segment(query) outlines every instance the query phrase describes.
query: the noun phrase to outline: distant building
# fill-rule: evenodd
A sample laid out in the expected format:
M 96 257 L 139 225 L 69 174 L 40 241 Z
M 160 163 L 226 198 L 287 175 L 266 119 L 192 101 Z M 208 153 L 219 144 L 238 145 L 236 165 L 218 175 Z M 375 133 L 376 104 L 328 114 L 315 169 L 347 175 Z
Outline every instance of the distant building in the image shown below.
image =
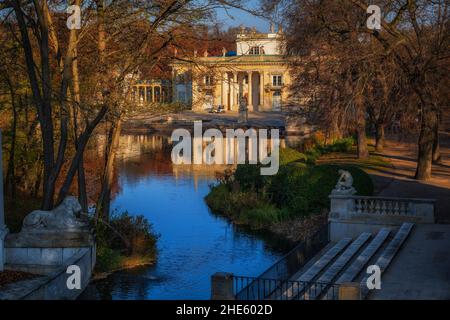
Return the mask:
M 201 54 L 194 53 L 194 57 L 172 63 L 172 100 L 192 104 L 192 109 L 200 111 L 221 105 L 228 111 L 237 111 L 240 97 L 244 96 L 247 100 L 249 111 L 280 111 L 288 96 L 288 88 L 290 81 L 287 62 L 284 56 L 283 36 L 281 28 L 276 33 L 272 25 L 270 33 L 258 33 L 255 29 L 249 33 L 242 28 L 236 39 L 236 51 L 227 52 L 224 48 L 222 56 L 208 56 L 208 51 Z
M 171 102 L 171 85 L 172 85 L 170 80 L 139 80 L 132 86 L 131 95 L 131 100 L 141 104 L 145 104 L 167 102 Z

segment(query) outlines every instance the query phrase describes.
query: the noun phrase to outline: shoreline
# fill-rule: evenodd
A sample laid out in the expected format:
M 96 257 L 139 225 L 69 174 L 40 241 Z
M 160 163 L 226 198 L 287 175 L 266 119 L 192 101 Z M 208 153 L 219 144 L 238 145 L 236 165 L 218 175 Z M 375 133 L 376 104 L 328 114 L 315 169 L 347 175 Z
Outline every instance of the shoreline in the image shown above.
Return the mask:
M 147 262 L 140 262 L 134 263 L 127 265 L 114 269 L 106 271 L 104 271 L 96 273 L 94 271 L 94 274 L 90 280 L 90 282 L 94 282 L 94 281 L 106 279 L 106 278 L 115 273 L 121 271 L 133 269 L 138 267 L 149 266 L 154 265 L 155 264 L 157 260 L 156 258 L 153 258 Z

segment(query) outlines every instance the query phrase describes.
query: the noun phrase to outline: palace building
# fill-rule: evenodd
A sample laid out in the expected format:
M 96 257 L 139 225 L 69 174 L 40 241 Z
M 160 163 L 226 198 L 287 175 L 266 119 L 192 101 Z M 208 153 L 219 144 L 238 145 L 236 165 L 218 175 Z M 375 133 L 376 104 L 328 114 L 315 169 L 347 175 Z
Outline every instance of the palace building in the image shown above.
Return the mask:
M 172 85 L 170 80 L 139 80 L 132 86 L 131 95 L 131 99 L 136 102 L 140 104 L 162 103 L 166 102 L 170 102 L 171 98 Z
M 191 104 L 193 110 L 199 111 L 222 106 L 227 111 L 237 111 L 239 107 L 239 101 L 242 96 L 246 98 L 249 111 L 281 111 L 288 97 L 288 89 L 290 82 L 290 78 L 286 59 L 284 55 L 283 36 L 281 26 L 276 33 L 272 24 L 270 33 L 259 33 L 254 29 L 248 33 L 242 28 L 236 39 L 236 51 L 227 53 L 224 48 L 221 56 L 209 56 L 207 51 L 200 55 L 195 52 L 193 57 L 172 63 L 172 101 L 176 101 Z

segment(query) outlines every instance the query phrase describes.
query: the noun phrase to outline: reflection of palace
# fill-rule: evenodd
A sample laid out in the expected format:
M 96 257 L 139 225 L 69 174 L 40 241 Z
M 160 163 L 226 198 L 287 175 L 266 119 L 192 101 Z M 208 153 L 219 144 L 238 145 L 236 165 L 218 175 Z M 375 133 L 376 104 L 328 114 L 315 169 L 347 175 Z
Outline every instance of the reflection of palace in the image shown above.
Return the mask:
M 221 57 L 208 56 L 208 52 L 204 52 L 200 58 L 195 52 L 192 62 L 179 61 L 172 64 L 173 72 L 172 79 L 173 101 L 180 101 L 188 104 L 192 103 L 192 110 L 203 110 L 220 105 L 227 110 L 238 111 L 239 99 L 243 96 L 247 99 L 249 111 L 280 111 L 288 96 L 287 86 L 290 82 L 288 68 L 283 53 L 282 31 L 280 27 L 277 33 L 272 25 L 270 33 L 259 33 L 254 30 L 248 33 L 242 28 L 236 39 L 236 52 L 228 52 L 224 49 Z
M 223 173 L 225 169 L 235 168 L 237 162 L 240 156 L 247 157 L 252 148 L 251 144 L 246 144 L 245 155 L 239 154 L 238 142 L 238 138 L 232 138 L 235 152 L 233 152 L 233 164 L 229 165 L 223 164 L 184 164 L 176 165 L 172 163 L 171 155 L 172 147 L 172 142 L 169 136 L 162 136 L 141 134 L 137 135 L 121 135 L 119 139 L 119 150 L 116 156 L 117 161 L 116 165 L 121 167 L 121 171 L 128 181 L 136 181 L 151 174 L 158 175 L 174 174 L 176 181 L 184 176 L 192 176 L 196 190 L 199 180 L 211 180 L 211 178 L 216 178 L 218 174 Z M 94 158 L 104 158 L 106 136 L 102 135 L 96 135 L 96 148 Z M 222 152 L 214 152 L 215 156 L 222 156 L 222 163 L 226 163 L 226 143 L 224 143 Z M 281 147 L 284 147 L 284 138 L 280 142 Z M 202 144 L 204 149 L 209 143 L 205 142 Z M 270 138 L 269 137 L 267 145 L 270 150 Z

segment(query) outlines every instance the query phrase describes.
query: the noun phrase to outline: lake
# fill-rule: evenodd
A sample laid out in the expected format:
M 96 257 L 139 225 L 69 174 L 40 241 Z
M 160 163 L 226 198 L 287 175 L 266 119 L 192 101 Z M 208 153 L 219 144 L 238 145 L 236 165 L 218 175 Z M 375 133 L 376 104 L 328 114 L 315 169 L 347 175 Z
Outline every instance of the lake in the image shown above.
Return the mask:
M 112 210 L 127 211 L 131 214 L 143 214 L 153 225 L 154 231 L 160 235 L 158 242 L 159 255 L 156 264 L 113 273 L 106 278 L 92 282 L 82 295 L 80 299 L 210 299 L 210 276 L 218 271 L 231 272 L 238 275 L 257 276 L 284 255 L 289 250 L 289 245 L 270 236 L 249 231 L 244 228 L 235 226 L 226 219 L 211 212 L 204 201 L 204 196 L 209 192 L 209 185 L 216 182 L 215 171 L 224 169 L 205 165 L 187 166 L 173 166 L 170 158 L 171 146 L 167 137 L 151 135 L 122 135 L 120 141 L 120 152 L 116 166 L 117 182 L 112 203 Z

